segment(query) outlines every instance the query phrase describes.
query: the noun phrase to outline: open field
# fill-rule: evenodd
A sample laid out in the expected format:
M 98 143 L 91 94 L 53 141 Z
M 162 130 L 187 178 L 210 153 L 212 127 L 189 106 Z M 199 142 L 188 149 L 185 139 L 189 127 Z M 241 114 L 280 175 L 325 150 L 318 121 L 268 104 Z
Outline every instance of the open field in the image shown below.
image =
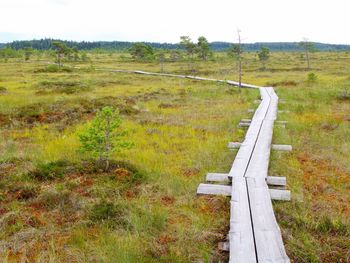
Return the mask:
M 245 131 L 236 127 L 240 119 L 252 117 L 246 110 L 257 106 L 252 102 L 259 97 L 258 91 L 233 88 L 223 84 L 199 82 L 186 79 L 165 78 L 99 71 L 93 70 L 98 68 L 115 69 L 135 69 L 159 72 L 160 66 L 154 62 L 133 62 L 123 53 L 88 53 L 92 63 L 75 63 L 80 68 L 64 72 L 47 72 L 46 57 L 26 62 L 15 59 L 0 63 L 0 255 L 1 262 L 94 262 L 225 262 L 228 255 L 217 250 L 217 243 L 225 238 L 229 223 L 229 199 L 222 197 L 196 197 L 196 188 L 207 172 L 228 172 L 236 153 L 226 148 L 228 141 L 241 141 Z M 274 202 L 275 213 L 281 229 L 287 252 L 293 262 L 350 262 L 350 57 L 350 52 L 328 53 L 312 53 L 311 66 L 318 79 L 309 82 L 300 53 L 272 53 L 266 71 L 262 71 L 254 53 L 245 54 L 243 82 L 265 86 L 274 86 L 281 100 L 280 109 L 291 112 L 279 114 L 279 120 L 288 120 L 287 129 L 275 127 L 273 144 L 292 144 L 294 149 L 291 153 L 273 152 L 270 167 L 270 174 L 286 176 L 288 185 L 292 192 L 292 202 Z M 123 125 L 129 132 L 129 139 L 135 143 L 135 147 L 114 155 L 111 172 L 100 171 L 79 149 L 78 134 L 95 115 L 96 110 L 107 105 L 118 107 L 124 119 Z M 216 60 L 195 63 L 195 75 L 235 80 L 237 75 L 233 62 L 224 58 L 221 53 Z M 167 62 L 164 67 L 166 73 L 192 74 L 186 62 Z

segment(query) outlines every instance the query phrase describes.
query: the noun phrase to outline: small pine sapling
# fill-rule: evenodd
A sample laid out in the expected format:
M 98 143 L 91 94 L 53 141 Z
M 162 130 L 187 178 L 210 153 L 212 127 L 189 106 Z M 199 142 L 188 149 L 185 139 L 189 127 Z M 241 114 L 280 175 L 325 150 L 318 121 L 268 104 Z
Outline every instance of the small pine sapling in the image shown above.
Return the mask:
M 127 135 L 126 131 L 121 129 L 122 120 L 119 114 L 119 111 L 107 106 L 98 111 L 96 116 L 91 123 L 79 136 L 81 144 L 81 151 L 90 153 L 93 158 L 98 158 L 99 164 L 103 165 L 105 171 L 108 171 L 109 167 L 109 163 L 110 157 L 113 152 L 120 152 L 124 148 L 130 148 L 133 144 L 130 142 L 123 139 Z

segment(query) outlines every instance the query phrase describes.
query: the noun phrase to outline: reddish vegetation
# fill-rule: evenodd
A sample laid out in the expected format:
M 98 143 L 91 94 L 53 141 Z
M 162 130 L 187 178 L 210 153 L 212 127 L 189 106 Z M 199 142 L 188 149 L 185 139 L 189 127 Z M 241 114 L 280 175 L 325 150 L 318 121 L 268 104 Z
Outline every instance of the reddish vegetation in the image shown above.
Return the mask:
M 79 178 L 80 180 L 79 185 L 75 190 L 75 192 L 82 196 L 87 197 L 91 197 L 90 191 L 91 186 L 93 186 L 94 182 L 94 180 L 93 179 L 82 177 L 84 178 Z
M 35 227 L 37 227 L 45 225 L 45 221 L 42 218 L 41 212 L 33 210 L 30 215 L 26 218 L 25 224 L 28 226 Z
M 116 175 L 118 180 L 122 181 L 126 179 L 126 178 L 131 176 L 131 174 L 127 169 L 123 168 L 118 168 L 114 170 L 114 172 Z
M 0 164 L 0 175 L 8 175 L 15 171 L 16 167 L 17 166 L 13 163 L 2 163 L 4 164 Z
M 343 189 L 348 183 L 348 178 L 350 177 L 350 173 L 343 171 L 340 167 L 332 165 L 329 161 L 322 159 L 314 158 L 307 154 L 298 154 L 298 160 L 301 164 L 301 168 L 304 174 L 303 181 L 305 192 L 311 195 L 314 209 L 318 209 L 322 206 L 332 204 L 331 206 L 326 208 L 345 215 L 350 215 L 350 207 L 343 205 L 346 203 L 350 203 L 350 196 L 349 191 L 345 192 L 340 190 L 340 185 Z M 348 188 L 350 191 L 350 184 Z
M 0 207 L 0 216 L 5 215 L 3 214 L 7 213 L 8 210 L 6 208 L 2 207 Z
M 161 197 L 161 202 L 162 204 L 167 206 L 170 205 L 174 204 L 175 200 L 175 198 L 170 196 L 165 196 Z
M 166 245 L 170 243 L 176 242 L 177 239 L 169 235 L 165 235 L 167 234 L 163 235 L 162 235 L 157 238 L 157 243 L 158 243 L 162 245 Z
M 187 177 L 190 177 L 198 175 L 200 171 L 198 168 L 188 167 L 190 168 L 183 168 L 182 170 L 182 174 Z
M 188 216 L 181 214 L 177 214 L 171 213 L 168 218 L 167 222 L 170 224 L 181 224 L 185 226 L 186 225 L 190 225 L 192 222 L 191 218 Z
M 228 204 L 227 203 L 227 199 L 215 197 L 206 196 L 202 196 L 197 199 L 196 206 L 201 212 L 208 214 L 216 214 L 218 215 L 224 211 L 227 211 Z
M 135 197 L 135 192 L 132 190 L 128 190 L 124 192 L 126 193 L 124 194 L 126 198 L 130 200 L 131 199 Z

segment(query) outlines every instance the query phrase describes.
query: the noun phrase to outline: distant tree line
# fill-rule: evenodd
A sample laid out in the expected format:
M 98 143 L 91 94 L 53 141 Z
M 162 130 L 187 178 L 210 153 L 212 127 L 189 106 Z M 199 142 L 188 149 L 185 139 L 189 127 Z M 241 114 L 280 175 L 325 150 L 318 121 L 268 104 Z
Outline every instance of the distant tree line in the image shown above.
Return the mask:
M 7 46 L 0 48 L 0 59 L 4 59 L 5 62 L 12 58 L 23 58 L 25 62 L 30 60 L 34 54 L 38 60 L 44 53 L 48 56 L 56 57 L 56 62 L 60 67 L 62 60 L 67 61 L 88 61 L 89 59 L 85 51 L 80 51 L 75 47 L 70 48 L 64 43 L 60 41 L 52 41 L 52 49 L 48 50 L 38 50 L 31 48 L 33 47 L 28 46 L 22 49 L 17 50 Z
M 23 49 L 27 47 L 30 47 L 34 49 L 41 50 L 49 50 L 53 48 L 53 43 L 58 41 L 66 45 L 67 47 L 72 48 L 74 47 L 80 50 L 105 49 L 110 50 L 125 50 L 130 48 L 134 42 L 114 41 L 100 41 L 90 42 L 84 41 L 80 42 L 72 41 L 61 40 L 51 39 L 43 39 L 39 40 L 34 40 L 14 41 L 10 43 L 6 44 L 0 44 L 1 45 L 9 47 L 16 50 Z M 174 49 L 179 48 L 179 45 L 175 44 L 164 43 L 160 43 L 143 42 L 143 43 L 150 45 L 154 48 L 169 49 Z
M 79 50 L 105 49 L 110 50 L 126 50 L 132 47 L 135 42 L 117 41 L 98 41 L 90 42 L 84 41 L 80 42 L 72 41 L 59 41 L 62 42 L 70 48 L 76 47 Z M 243 49 L 248 52 L 258 52 L 262 46 L 267 47 L 271 51 L 302 51 L 299 42 L 259 42 L 257 43 L 245 43 L 241 45 Z M 53 48 L 52 43 L 58 40 L 50 39 L 40 39 L 42 40 L 16 41 L 6 44 L 0 44 L 0 48 L 9 47 L 16 50 L 22 49 L 30 47 L 36 50 L 49 50 Z M 337 51 L 350 50 L 350 45 L 329 44 L 317 43 L 313 43 L 316 50 L 321 51 Z M 141 42 L 157 49 L 162 49 L 175 50 L 181 47 L 179 43 L 175 44 L 167 43 Z M 212 42 L 208 44 L 210 49 L 214 51 L 225 51 L 233 44 L 226 42 Z

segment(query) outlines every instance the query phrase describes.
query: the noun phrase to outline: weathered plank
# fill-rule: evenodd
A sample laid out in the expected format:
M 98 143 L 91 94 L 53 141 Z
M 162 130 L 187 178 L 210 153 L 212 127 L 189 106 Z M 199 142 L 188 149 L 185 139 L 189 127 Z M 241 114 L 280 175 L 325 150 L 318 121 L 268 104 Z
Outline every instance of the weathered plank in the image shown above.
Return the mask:
M 206 181 L 217 182 L 229 182 L 229 178 L 227 173 L 207 173 L 206 177 Z
M 238 127 L 249 127 L 250 125 L 250 123 L 246 122 L 240 122 L 238 125 Z
M 256 253 L 254 243 L 254 237 L 251 219 L 249 199 L 247 188 L 246 181 L 244 177 L 233 177 L 236 178 L 232 182 L 232 192 L 230 206 L 230 220 L 229 243 L 230 246 L 229 251 L 229 262 L 249 262 L 256 263 Z
M 206 184 L 201 183 L 197 189 L 197 194 L 202 195 L 217 195 L 232 196 L 232 186 L 228 185 L 207 184 Z M 270 199 L 274 200 L 287 201 L 291 200 L 291 194 L 289 190 L 275 189 L 268 189 L 268 191 L 270 195 Z
M 238 142 L 229 142 L 227 146 L 229 149 L 239 149 L 241 147 L 242 143 Z
M 290 145 L 285 145 L 273 144 L 272 147 L 273 150 L 284 151 L 292 151 L 292 146 Z
M 244 126 L 248 127 L 250 125 L 251 121 L 251 119 L 241 119 L 240 123 L 238 124 L 241 125 L 243 126 L 241 127 L 246 127 Z M 281 126 L 285 127 L 288 122 L 289 121 L 284 121 L 280 120 L 282 121 L 275 121 L 276 124 Z
M 266 181 L 268 185 L 285 186 L 286 186 L 287 182 L 286 184 L 286 177 L 272 176 L 267 176 Z
M 229 182 L 230 180 L 228 173 L 207 173 L 206 177 L 206 181 L 213 182 Z M 266 179 L 266 181 L 268 185 L 281 186 L 286 186 L 286 177 L 272 176 L 267 176 Z
M 275 121 L 275 123 L 280 125 L 284 125 L 288 124 L 288 121 L 281 120 L 279 121 Z
M 273 189 L 269 189 L 270 196 L 272 200 L 289 201 L 291 200 L 291 192 L 289 190 Z
M 230 196 L 231 194 L 231 190 L 232 186 L 228 185 L 221 185 L 209 184 L 205 184 L 201 183 L 198 187 L 197 190 L 197 194 L 214 195 L 221 195 Z
M 292 146 L 290 145 L 286 145 L 272 144 L 271 147 L 272 150 L 285 151 L 292 151 Z M 242 143 L 238 142 L 229 142 L 227 147 L 230 149 L 239 149 L 242 145 Z
M 227 241 L 225 242 L 219 242 L 218 246 L 219 250 L 224 251 L 229 251 L 229 242 Z

